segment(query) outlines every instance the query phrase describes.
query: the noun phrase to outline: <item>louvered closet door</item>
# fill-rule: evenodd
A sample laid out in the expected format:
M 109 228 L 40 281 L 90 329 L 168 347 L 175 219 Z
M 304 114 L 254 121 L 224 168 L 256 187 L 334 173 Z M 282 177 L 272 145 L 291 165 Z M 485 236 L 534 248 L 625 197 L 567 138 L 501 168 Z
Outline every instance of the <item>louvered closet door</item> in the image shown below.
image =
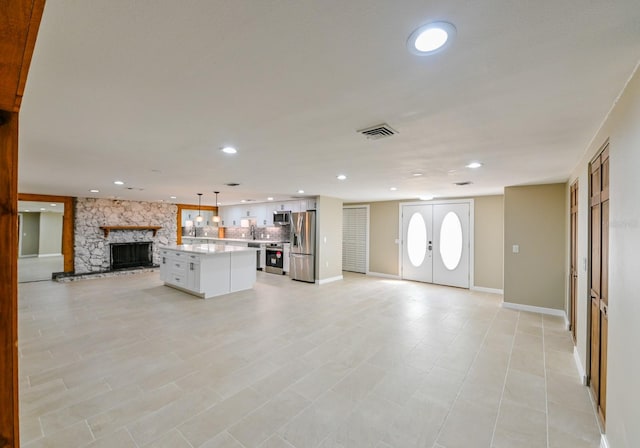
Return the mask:
M 343 270 L 360 273 L 366 273 L 367 269 L 367 249 L 366 251 L 368 237 L 367 233 L 368 215 L 368 209 L 365 207 L 351 207 L 343 209 L 343 251 L 342 258 Z

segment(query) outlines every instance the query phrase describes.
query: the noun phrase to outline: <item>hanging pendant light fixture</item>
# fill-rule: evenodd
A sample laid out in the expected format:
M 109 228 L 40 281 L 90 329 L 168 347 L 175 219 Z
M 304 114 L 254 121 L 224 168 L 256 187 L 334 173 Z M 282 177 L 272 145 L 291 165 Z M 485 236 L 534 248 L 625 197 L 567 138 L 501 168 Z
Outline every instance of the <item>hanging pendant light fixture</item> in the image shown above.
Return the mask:
M 221 217 L 217 214 L 217 215 L 213 217 L 213 222 L 215 222 L 217 223 L 221 221 Z M 216 211 L 218 208 L 218 196 L 219 192 L 218 191 L 214 191 L 216 198 L 215 204 L 216 206 Z
M 201 201 L 202 193 L 197 193 L 198 197 L 199 204 L 198 207 L 198 215 L 195 219 L 196 222 L 203 222 L 204 219 L 202 215 L 201 214 Z

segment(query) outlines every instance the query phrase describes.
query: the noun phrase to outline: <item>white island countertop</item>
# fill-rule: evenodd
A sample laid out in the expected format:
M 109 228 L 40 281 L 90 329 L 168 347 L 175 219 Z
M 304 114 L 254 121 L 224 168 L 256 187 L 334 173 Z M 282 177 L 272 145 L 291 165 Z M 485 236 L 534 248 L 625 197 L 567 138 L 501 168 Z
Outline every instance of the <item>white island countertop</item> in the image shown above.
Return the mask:
M 199 237 L 191 236 L 182 236 L 182 240 L 198 240 L 211 241 L 230 242 L 253 243 L 263 244 L 276 243 L 289 243 L 289 240 L 267 239 L 258 239 L 254 240 L 237 238 L 226 238 L 212 237 L 204 236 L 206 237 L 197 236 Z
M 161 246 L 161 249 L 171 250 L 204 255 L 220 254 L 234 252 L 242 252 L 251 251 L 255 252 L 258 248 L 238 246 L 232 246 L 216 244 L 182 244 L 184 245 L 168 246 Z

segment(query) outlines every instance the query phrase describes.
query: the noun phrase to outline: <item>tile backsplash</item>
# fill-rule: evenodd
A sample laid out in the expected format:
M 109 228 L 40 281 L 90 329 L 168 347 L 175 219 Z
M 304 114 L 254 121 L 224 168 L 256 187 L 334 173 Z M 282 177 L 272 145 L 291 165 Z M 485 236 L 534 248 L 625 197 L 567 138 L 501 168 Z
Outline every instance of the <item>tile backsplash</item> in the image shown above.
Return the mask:
M 288 241 L 290 237 L 290 225 L 285 225 L 281 226 L 255 227 L 255 239 L 268 239 L 276 241 Z M 233 227 L 227 227 L 225 230 L 225 238 L 242 239 L 252 240 L 252 237 L 249 228 Z

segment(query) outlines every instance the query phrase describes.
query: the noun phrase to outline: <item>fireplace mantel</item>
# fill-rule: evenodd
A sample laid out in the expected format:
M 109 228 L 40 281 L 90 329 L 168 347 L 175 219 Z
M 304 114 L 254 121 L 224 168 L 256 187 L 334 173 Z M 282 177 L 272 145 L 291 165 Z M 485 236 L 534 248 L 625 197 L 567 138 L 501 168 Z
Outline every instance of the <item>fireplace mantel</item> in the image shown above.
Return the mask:
M 104 231 L 104 238 L 108 237 L 110 231 L 115 231 L 138 230 L 143 231 L 145 230 L 149 230 L 153 231 L 153 236 L 156 236 L 158 230 L 162 228 L 162 226 L 100 226 L 99 228 Z

